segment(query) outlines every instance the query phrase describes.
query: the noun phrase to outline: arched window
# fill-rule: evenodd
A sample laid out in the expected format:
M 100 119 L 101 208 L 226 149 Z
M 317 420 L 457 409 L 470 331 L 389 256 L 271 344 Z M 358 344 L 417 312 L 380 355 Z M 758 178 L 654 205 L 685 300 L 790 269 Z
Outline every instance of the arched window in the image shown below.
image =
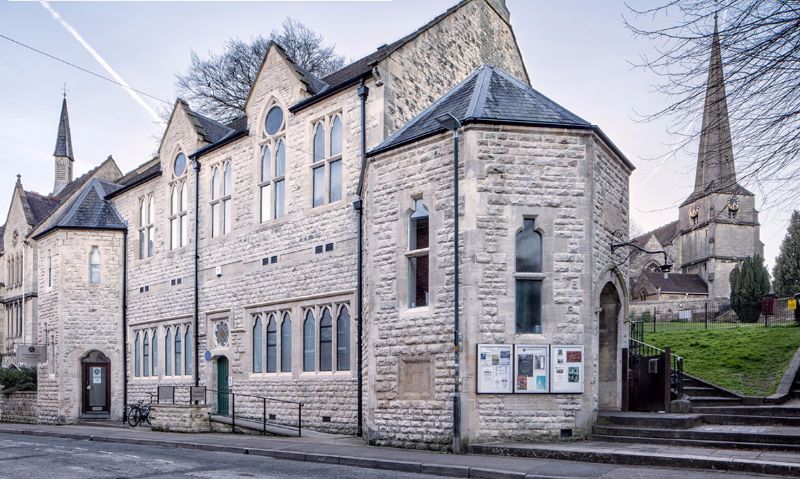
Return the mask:
M 315 371 L 315 319 L 312 311 L 308 310 L 306 314 L 303 326 L 303 371 Z
M 651 272 L 660 272 L 661 268 L 659 264 L 655 262 L 651 262 L 646 266 L 645 270 Z
M 541 309 L 542 305 L 542 285 L 544 277 L 542 273 L 542 238 L 540 233 L 535 230 L 535 221 L 526 217 L 523 221 L 523 228 L 516 234 L 516 255 L 515 259 L 516 265 L 515 275 L 516 289 L 516 331 L 519 334 L 527 333 L 542 334 L 542 327 Z
M 312 206 L 316 207 L 341 200 L 342 196 L 342 133 L 343 129 L 341 117 L 339 113 L 325 117 L 315 125 L 313 140 L 312 177 L 313 181 L 312 194 Z
M 174 370 L 176 376 L 180 376 L 182 369 L 182 338 L 181 327 L 177 325 L 175 332 L 174 360 Z
M 170 202 L 171 206 L 169 219 L 170 225 L 170 249 L 176 249 L 188 245 L 188 217 L 187 213 L 188 207 L 188 192 L 185 180 L 180 180 L 172 185 L 170 194 L 171 198 Z
M 274 314 L 270 314 L 267 326 L 267 335 L 266 339 L 267 353 L 267 372 L 272 373 L 277 372 L 277 327 Z
M 320 321 L 319 338 L 319 371 L 332 371 L 332 317 L 329 309 L 327 307 L 323 309 Z
M 232 225 L 231 197 L 233 189 L 232 182 L 232 165 L 230 161 L 227 161 L 222 164 L 212 168 L 211 193 L 211 232 L 213 237 L 229 233 Z
M 100 252 L 98 246 L 92 246 L 90 256 L 90 283 L 99 284 L 101 279 L 101 261 Z
M 142 259 L 153 256 L 154 250 L 154 201 L 151 194 L 140 199 L 139 208 L 139 258 Z
M 255 320 L 253 324 L 252 339 L 252 351 L 253 373 L 260 373 L 264 372 L 263 367 L 263 327 L 260 315 L 254 315 Z
M 165 376 L 172 376 L 172 366 L 174 360 L 172 346 L 173 348 L 172 331 L 172 327 L 167 327 L 165 331 L 165 338 L 164 342 L 165 352 L 164 356 L 165 372 Z
M 409 217 L 408 228 L 408 250 L 406 254 L 408 265 L 408 302 L 409 308 L 421 307 L 428 305 L 429 285 L 429 218 L 428 211 L 424 204 L 422 199 L 415 199 L 414 204 L 414 209 Z
M 155 328 L 152 332 L 151 358 L 152 364 L 152 376 L 158 376 L 159 374 L 158 367 L 159 363 L 158 358 L 159 351 L 158 346 L 158 332 Z
M 134 349 L 134 362 L 135 376 L 140 378 L 141 374 L 141 341 L 140 334 L 138 331 L 135 336 Z
M 288 311 L 283 316 L 281 327 L 280 349 L 281 353 L 281 372 L 291 372 L 292 368 L 292 324 Z
M 639 299 L 642 301 L 646 301 L 647 299 L 647 293 L 646 289 L 642 288 L 639 294 Z
M 143 353 L 143 376 L 146 377 L 150 376 L 150 347 L 149 332 L 145 330 L 143 338 L 143 347 L 142 345 Z
M 337 351 L 337 370 L 342 371 L 346 371 L 350 369 L 350 318 L 347 306 L 342 306 L 339 312 L 336 323 Z
M 264 222 L 270 219 L 281 218 L 285 213 L 285 161 L 286 149 L 284 140 L 285 132 L 283 112 L 279 106 L 273 105 L 269 110 L 266 116 L 263 145 L 261 153 L 261 179 L 259 183 L 261 202 L 260 221 Z
M 220 210 L 221 206 L 219 202 L 219 189 L 220 185 L 219 176 L 219 168 L 217 167 L 212 168 L 211 181 L 211 236 L 214 237 L 219 236 L 219 228 Z
M 47 275 L 48 287 L 52 287 L 52 255 L 50 251 L 48 251 L 48 260 L 47 266 L 48 270 Z
M 193 344 L 192 337 L 192 331 L 190 326 L 186 326 L 185 330 L 184 353 L 184 375 L 191 375 L 193 370 L 192 365 L 193 365 L 192 348 Z

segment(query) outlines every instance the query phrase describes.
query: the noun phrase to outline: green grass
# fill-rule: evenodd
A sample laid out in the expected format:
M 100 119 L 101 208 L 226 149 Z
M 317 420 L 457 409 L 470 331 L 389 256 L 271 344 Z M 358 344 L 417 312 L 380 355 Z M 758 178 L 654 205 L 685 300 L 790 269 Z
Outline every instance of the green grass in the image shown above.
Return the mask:
M 800 345 L 800 327 L 794 325 L 765 328 L 742 328 L 722 330 L 662 332 L 645 334 L 644 342 L 663 348 L 670 345 L 673 353 L 685 357 L 684 369 L 688 373 L 728 389 L 750 396 L 764 396 L 774 394 L 786 368 Z

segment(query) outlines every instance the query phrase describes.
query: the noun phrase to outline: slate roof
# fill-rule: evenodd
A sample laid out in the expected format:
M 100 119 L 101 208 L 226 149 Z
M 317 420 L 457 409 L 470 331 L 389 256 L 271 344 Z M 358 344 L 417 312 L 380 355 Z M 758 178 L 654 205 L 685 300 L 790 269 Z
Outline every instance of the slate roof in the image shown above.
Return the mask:
M 196 130 L 201 137 L 208 143 L 215 143 L 228 135 L 235 130 L 215 120 L 205 116 L 192 110 L 184 100 L 178 99 L 184 106 L 187 113 L 193 121 Z
M 4 236 L 5 226 L 3 225 L 4 226 L 0 226 L 0 253 L 1 255 L 4 251 Z
M 61 111 L 56 143 L 54 151 L 54 156 L 61 157 L 67 157 L 74 160 L 70 128 L 68 114 L 66 98 L 64 98 L 62 102 L 62 107 Z
M 51 196 L 45 196 L 35 192 L 29 191 L 24 191 L 24 197 L 23 207 L 29 224 L 34 226 L 40 223 L 59 205 L 59 198 Z
M 645 272 L 644 274 L 649 282 L 656 288 L 660 288 L 662 293 L 695 294 L 708 294 L 708 287 L 704 280 L 697 274 L 668 273 L 665 279 L 665 274 L 660 272 Z
M 105 197 L 120 188 L 120 185 L 95 178 L 93 178 L 80 193 L 75 197 L 64 211 L 48 228 L 37 235 L 38 238 L 55 229 L 62 228 L 103 229 L 125 230 L 127 226 L 114 207 Z
M 675 221 L 668 223 L 641 235 L 633 239 L 634 243 L 640 246 L 644 246 L 652 236 L 655 236 L 657 241 L 663 246 L 669 243 L 678 235 L 679 231 L 678 226 L 680 221 L 676 220 Z
M 589 129 L 593 127 L 590 123 L 565 109 L 533 88 L 495 66 L 487 65 L 480 67 L 449 92 L 437 100 L 425 110 L 371 151 L 369 156 L 446 130 L 434 118 L 449 112 L 463 124 L 469 122 L 513 123 L 546 126 Z

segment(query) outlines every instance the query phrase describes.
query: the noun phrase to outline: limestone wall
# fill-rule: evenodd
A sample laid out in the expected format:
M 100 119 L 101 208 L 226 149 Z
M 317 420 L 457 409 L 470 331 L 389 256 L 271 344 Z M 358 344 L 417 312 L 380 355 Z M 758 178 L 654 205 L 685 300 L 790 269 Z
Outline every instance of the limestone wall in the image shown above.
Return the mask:
M 0 394 L 0 422 L 11 423 L 22 423 L 33 424 L 37 422 L 37 393 L 34 391 L 30 392 L 18 392 L 7 394 Z
M 209 408 L 206 406 L 182 405 L 154 405 L 150 414 L 152 429 L 156 431 L 167 432 L 195 433 L 204 432 L 210 432 L 211 428 L 209 418 Z

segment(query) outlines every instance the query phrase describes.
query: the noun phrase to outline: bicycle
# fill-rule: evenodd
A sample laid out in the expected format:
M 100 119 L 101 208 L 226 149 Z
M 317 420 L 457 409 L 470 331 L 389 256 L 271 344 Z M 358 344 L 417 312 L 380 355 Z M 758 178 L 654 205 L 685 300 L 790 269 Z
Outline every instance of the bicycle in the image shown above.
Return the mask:
M 142 399 L 135 404 L 129 406 L 129 410 L 127 416 L 127 421 L 130 427 L 135 427 L 145 422 L 149 425 L 151 425 L 150 414 L 152 402 L 152 395 L 149 403 L 145 403 Z

